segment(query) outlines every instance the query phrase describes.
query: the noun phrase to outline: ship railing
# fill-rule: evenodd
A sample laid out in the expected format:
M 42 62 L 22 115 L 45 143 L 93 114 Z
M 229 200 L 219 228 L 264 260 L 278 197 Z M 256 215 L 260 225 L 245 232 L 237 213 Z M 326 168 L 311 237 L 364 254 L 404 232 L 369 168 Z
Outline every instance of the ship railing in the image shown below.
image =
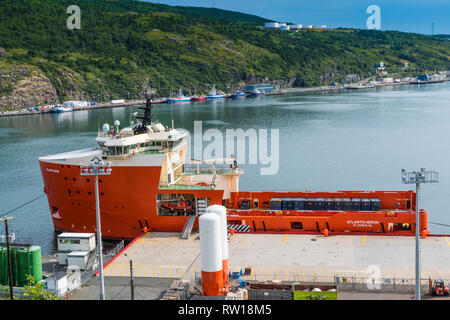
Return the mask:
M 214 168 L 209 164 L 184 164 L 184 173 L 191 174 L 225 174 L 235 173 L 239 170 L 231 168 L 229 164 L 214 164 Z

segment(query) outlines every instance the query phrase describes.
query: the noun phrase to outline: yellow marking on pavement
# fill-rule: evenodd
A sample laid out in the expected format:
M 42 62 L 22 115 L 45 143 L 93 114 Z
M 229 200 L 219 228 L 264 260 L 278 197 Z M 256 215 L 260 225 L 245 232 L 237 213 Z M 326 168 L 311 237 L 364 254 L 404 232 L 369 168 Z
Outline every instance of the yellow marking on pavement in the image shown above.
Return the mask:
M 286 281 L 289 281 L 289 273 L 287 269 L 284 269 L 286 276 Z
M 167 277 L 170 277 L 171 272 L 172 268 L 170 266 L 169 268 L 169 272 Z
M 156 269 L 157 271 L 157 266 L 155 266 L 152 276 L 153 277 L 155 277 Z
M 267 271 L 268 275 L 267 280 L 271 280 L 270 277 L 270 269 L 268 266 Z
M 149 270 L 150 266 L 151 265 L 147 264 L 147 267 L 144 277 L 147 277 L 147 274 Z
M 444 237 L 446 241 L 448 246 L 450 246 L 450 242 L 448 238 L 449 237 Z
M 124 273 L 126 270 L 127 265 L 125 264 L 123 269 L 121 275 L 124 275 Z
M 161 265 L 160 270 L 160 276 L 161 278 L 164 270 L 164 269 Z
M 178 273 L 178 268 L 175 269 L 175 273 L 174 277 L 176 278 Z
M 363 245 L 367 244 L 366 243 L 366 237 L 367 236 L 363 235 Z
M 195 280 L 195 266 L 192 267 L 193 273 L 193 277 Z
M 293 269 L 294 282 L 295 281 L 297 281 L 296 276 L 296 269 Z
M 183 280 L 186 276 L 187 268 L 185 265 L 184 269 Z
M 306 282 L 305 273 L 304 275 L 304 271 L 302 268 L 302 273 L 304 281 Z
M 141 270 L 143 266 L 144 265 L 140 265 L 140 266 L 136 274 L 138 276 L 139 275 Z
M 121 264 L 116 264 L 116 269 L 115 267 L 114 271 L 112 275 L 114 276 L 119 268 Z
M 285 244 L 287 238 L 287 234 L 286 233 L 283 240 L 283 244 Z
M 252 267 L 252 270 L 253 280 L 256 280 L 256 274 L 255 269 L 254 271 Z
M 150 232 L 147 233 L 140 238 L 137 242 L 139 243 L 143 241 L 149 234 L 150 236 Z

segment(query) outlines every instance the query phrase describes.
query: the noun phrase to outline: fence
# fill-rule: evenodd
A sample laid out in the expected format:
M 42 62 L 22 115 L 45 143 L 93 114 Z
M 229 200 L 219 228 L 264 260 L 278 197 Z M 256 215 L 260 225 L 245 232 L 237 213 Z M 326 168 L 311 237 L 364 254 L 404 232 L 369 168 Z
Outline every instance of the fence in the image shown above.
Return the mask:
M 335 285 L 339 288 L 339 290 L 362 291 L 368 291 L 368 292 L 380 290 L 381 291 L 406 292 L 414 292 L 415 288 L 415 279 L 395 277 L 382 277 L 378 278 L 365 276 L 353 276 L 333 275 L 327 276 L 316 274 L 309 275 L 295 274 L 282 274 L 275 272 L 269 274 L 257 273 L 252 272 L 250 275 L 244 275 L 240 277 L 241 280 L 245 280 L 249 282 L 286 283 L 290 283 L 295 282 L 299 284 Z M 429 292 L 429 278 L 421 278 L 421 292 L 424 294 Z M 201 279 L 201 272 L 195 271 L 194 280 Z M 446 284 L 450 283 L 450 279 L 442 279 Z

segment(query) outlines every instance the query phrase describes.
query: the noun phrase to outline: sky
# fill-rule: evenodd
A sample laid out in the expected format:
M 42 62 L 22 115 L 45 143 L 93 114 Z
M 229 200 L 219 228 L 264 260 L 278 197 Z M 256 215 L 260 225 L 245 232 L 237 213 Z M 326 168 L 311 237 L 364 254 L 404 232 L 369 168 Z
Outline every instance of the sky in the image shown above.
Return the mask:
M 325 25 L 329 27 L 343 27 L 367 29 L 367 20 L 372 15 L 367 13 L 367 8 L 371 5 L 377 5 L 380 9 L 381 30 L 393 30 L 428 34 L 432 34 L 432 23 L 434 23 L 434 34 L 450 34 L 450 0 L 343 0 L 316 0 L 312 1 L 294 0 L 153 0 L 148 2 L 161 3 L 171 5 L 211 7 L 257 15 L 272 20 L 282 22 L 288 22 L 305 25 Z

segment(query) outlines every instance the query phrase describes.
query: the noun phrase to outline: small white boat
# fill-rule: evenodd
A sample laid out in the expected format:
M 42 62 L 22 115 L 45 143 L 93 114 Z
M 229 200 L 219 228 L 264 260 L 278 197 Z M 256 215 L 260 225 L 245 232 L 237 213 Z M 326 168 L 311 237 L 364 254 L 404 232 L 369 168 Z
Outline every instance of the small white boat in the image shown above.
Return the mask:
M 261 91 L 255 88 L 255 90 L 254 88 L 251 92 L 251 95 L 255 97 L 260 96 L 265 94 L 265 92 L 263 91 Z
M 223 92 L 219 90 L 219 91 L 216 90 L 215 85 L 214 85 L 211 91 L 210 91 L 206 97 L 207 100 L 224 99 L 225 97 Z
M 53 107 L 53 112 L 55 113 L 72 112 L 73 112 L 73 108 L 68 106 L 60 105 Z

